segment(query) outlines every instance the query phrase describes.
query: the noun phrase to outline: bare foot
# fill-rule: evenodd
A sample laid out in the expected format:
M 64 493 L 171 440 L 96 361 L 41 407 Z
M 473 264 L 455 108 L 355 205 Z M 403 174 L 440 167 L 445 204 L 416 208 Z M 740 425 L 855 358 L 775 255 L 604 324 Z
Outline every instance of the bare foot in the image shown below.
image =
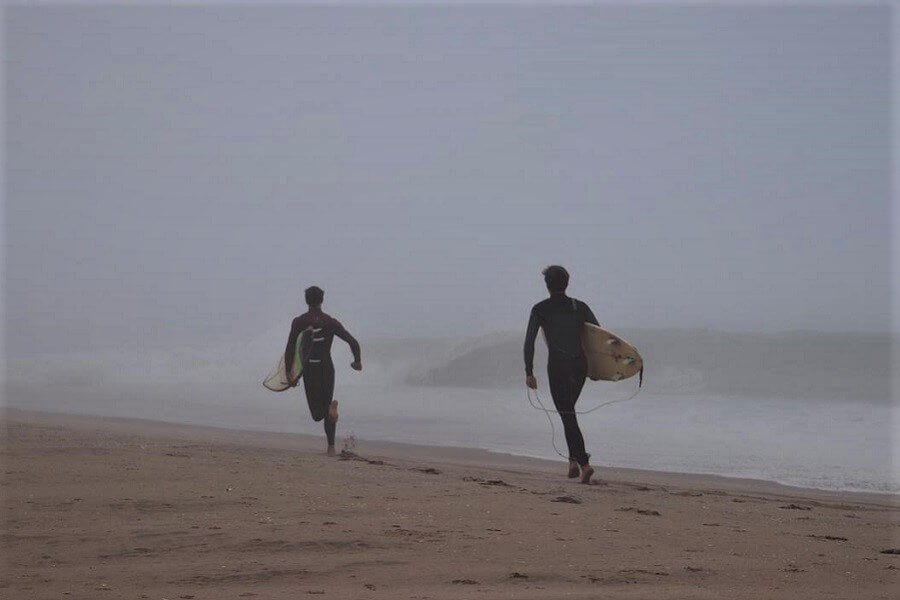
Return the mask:
M 580 471 L 580 467 L 576 461 L 570 461 L 569 463 L 568 478 L 575 478 L 579 477 Z
M 328 417 L 330 421 L 334 422 L 338 421 L 338 401 L 332 401 L 329 406 L 328 411 Z
M 335 447 L 334 445 L 329 445 L 326 452 L 327 456 L 332 457 L 336 456 L 336 452 Z
M 581 483 L 585 484 L 589 484 L 591 477 L 594 473 L 594 469 L 589 465 L 585 465 L 581 467 Z

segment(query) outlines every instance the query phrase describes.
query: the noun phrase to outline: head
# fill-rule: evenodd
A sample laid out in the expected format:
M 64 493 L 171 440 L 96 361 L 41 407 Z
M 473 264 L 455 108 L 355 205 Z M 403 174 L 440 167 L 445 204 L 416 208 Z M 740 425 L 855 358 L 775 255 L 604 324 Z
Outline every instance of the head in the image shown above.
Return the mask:
M 552 294 L 563 294 L 567 288 L 569 280 L 569 274 L 566 269 L 558 265 L 550 265 L 542 271 L 548 291 Z
M 305 290 L 305 300 L 309 307 L 319 307 L 322 305 L 324 298 L 324 291 L 320 288 L 316 286 L 311 286 Z

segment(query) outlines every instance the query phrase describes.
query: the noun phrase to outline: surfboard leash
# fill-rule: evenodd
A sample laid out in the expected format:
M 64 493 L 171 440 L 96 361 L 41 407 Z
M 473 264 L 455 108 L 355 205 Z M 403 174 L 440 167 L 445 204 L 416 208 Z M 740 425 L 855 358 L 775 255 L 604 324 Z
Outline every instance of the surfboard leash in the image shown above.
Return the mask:
M 551 442 L 555 452 L 562 458 L 571 461 L 570 457 L 560 452 L 556 444 L 555 437 L 555 427 L 552 419 L 550 413 L 580 415 L 589 414 L 601 408 L 609 405 L 628 401 L 637 396 L 641 389 L 642 385 L 642 380 L 633 393 L 627 398 L 609 401 L 598 405 L 586 411 L 564 411 L 552 410 L 545 408 L 543 403 L 537 390 L 533 390 L 534 394 L 534 399 L 532 399 L 532 390 L 526 386 L 526 395 L 530 405 L 535 409 L 543 412 L 548 419 L 551 427 Z M 535 399 L 539 405 L 535 405 Z M 641 380 L 643 374 L 641 371 Z
M 583 415 L 589 414 L 601 408 L 612 404 L 626 402 L 636 397 L 642 388 L 640 384 L 631 395 L 626 398 L 608 401 L 600 404 L 586 411 L 563 411 L 553 410 L 545 408 L 537 390 L 531 390 L 526 385 L 526 394 L 531 407 L 547 413 L 566 414 Z M 534 401 L 536 399 L 539 405 L 535 405 Z M 534 400 L 532 399 L 532 391 L 534 394 Z
M 541 404 L 540 408 L 535 406 L 531 398 L 531 390 L 526 385 L 526 392 L 529 402 L 533 407 L 543 411 L 549 422 L 551 427 L 551 442 L 555 452 L 561 457 L 567 460 L 572 460 L 571 457 L 562 454 L 557 447 L 555 440 L 555 427 L 552 418 L 550 417 L 550 413 L 555 411 L 550 411 L 544 408 L 536 391 L 535 394 L 538 403 Z

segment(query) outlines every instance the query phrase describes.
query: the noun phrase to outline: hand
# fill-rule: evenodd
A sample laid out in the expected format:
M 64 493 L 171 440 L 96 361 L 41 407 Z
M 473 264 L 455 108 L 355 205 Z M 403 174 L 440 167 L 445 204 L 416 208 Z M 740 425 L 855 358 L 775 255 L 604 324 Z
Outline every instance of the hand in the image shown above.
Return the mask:
M 528 388 L 536 390 L 537 388 L 537 381 L 534 375 L 527 375 L 525 381 Z
M 287 379 L 288 385 L 291 388 L 296 387 L 299 381 L 299 377 L 295 379 L 293 379 L 288 375 Z
M 355 362 L 351 363 L 351 368 L 352 368 L 357 371 L 361 371 L 362 370 L 362 366 L 361 361 L 353 361 Z

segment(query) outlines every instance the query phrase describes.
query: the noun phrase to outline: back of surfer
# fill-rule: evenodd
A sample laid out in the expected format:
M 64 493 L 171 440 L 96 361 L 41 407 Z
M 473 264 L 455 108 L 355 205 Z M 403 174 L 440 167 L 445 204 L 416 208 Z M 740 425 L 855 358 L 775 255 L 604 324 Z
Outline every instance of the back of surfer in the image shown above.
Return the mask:
M 530 389 L 537 389 L 537 380 L 533 373 L 534 344 L 539 329 L 543 330 L 548 348 L 548 379 L 552 399 L 563 423 L 569 454 L 569 478 L 581 477 L 581 483 L 589 483 L 594 470 L 589 463 L 589 455 L 586 451 L 583 436 L 577 422 L 575 406 L 587 377 L 587 360 L 582 348 L 581 335 L 584 322 L 599 324 L 587 304 L 566 295 L 569 278 L 568 272 L 562 266 L 554 265 L 544 269 L 543 274 L 550 297 L 538 303 L 532 308 L 526 334 L 524 349 L 526 384 Z
M 347 342 L 351 349 L 354 359 L 351 367 L 358 371 L 362 369 L 360 349 L 359 343 L 343 326 L 338 320 L 323 312 L 321 307 L 324 299 L 324 290 L 313 285 L 305 290 L 305 299 L 309 308 L 307 312 L 293 319 L 285 353 L 285 371 L 290 374 L 293 365 L 295 345 L 304 331 L 308 331 L 308 340 L 304 343 L 303 352 L 304 362 L 301 376 L 304 382 L 304 387 L 311 415 L 316 422 L 324 420 L 324 427 L 327 439 L 327 452 L 330 457 L 335 455 L 335 440 L 336 424 L 338 417 L 337 408 L 338 402 L 333 400 L 335 373 L 331 355 L 331 346 L 335 336 Z M 292 387 L 297 385 L 299 378 L 289 382 Z

